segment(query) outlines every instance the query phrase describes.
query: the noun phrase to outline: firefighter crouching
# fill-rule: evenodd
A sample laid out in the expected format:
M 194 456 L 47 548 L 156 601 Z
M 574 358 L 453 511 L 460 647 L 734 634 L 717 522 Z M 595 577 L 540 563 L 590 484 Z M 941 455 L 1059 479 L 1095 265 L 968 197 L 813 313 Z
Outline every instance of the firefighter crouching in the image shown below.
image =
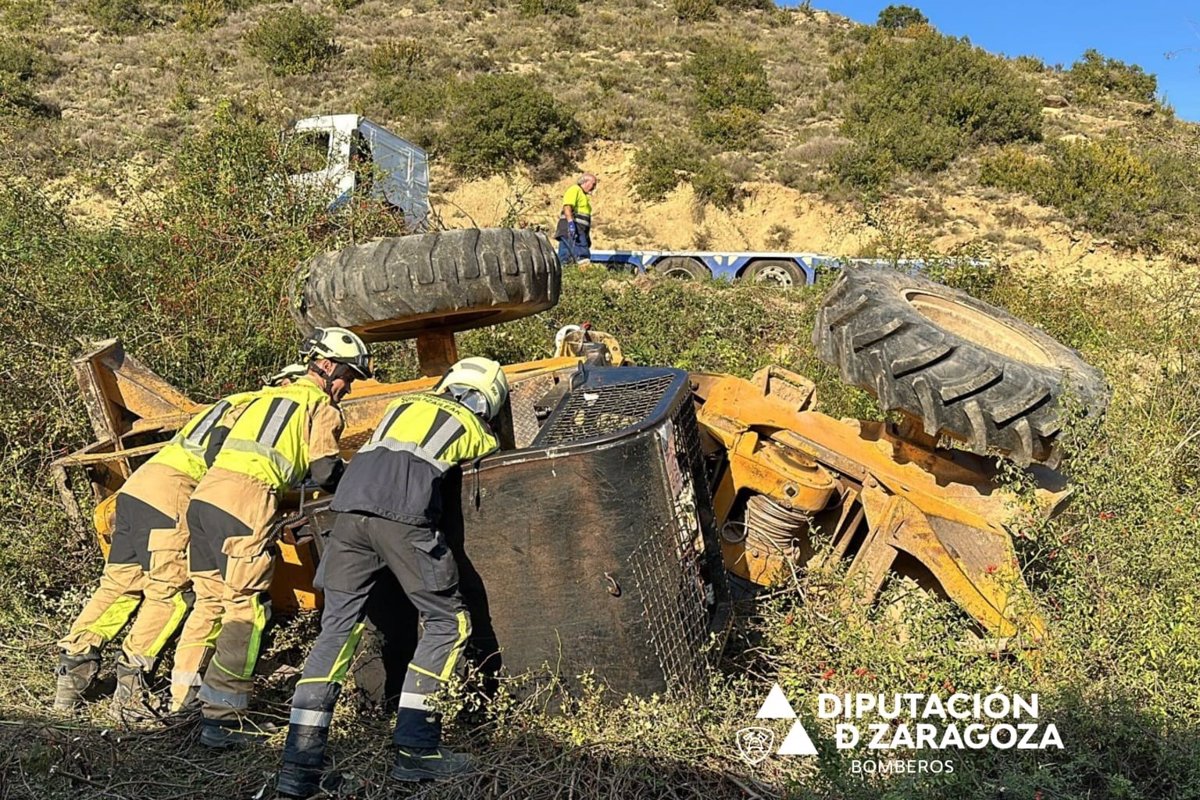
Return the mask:
M 307 363 L 307 372 L 301 377 L 264 390 L 240 412 L 211 468 L 197 486 L 186 516 L 191 535 L 188 565 L 197 598 L 180 638 L 172 680 L 172 709 L 183 709 L 198 695 L 203 716 L 200 742 L 206 746 L 222 748 L 258 742 L 267 731 L 246 716 L 262 634 L 270 616 L 268 589 L 275 562 L 269 535 L 281 494 L 301 483 L 309 472 L 317 485 L 331 491 L 339 481 L 344 465 L 339 456 L 338 440 L 344 423 L 337 405 L 355 379 L 371 377 L 370 354 L 361 339 L 344 328 L 318 329 L 301 344 L 301 359 Z
M 403 782 L 450 777 L 471 770 L 471 758 L 441 747 L 441 722 L 427 699 L 454 675 L 462 676 L 464 648 L 471 633 L 471 621 L 459 587 L 459 568 L 438 525 L 445 509 L 462 501 L 447 473 L 498 449 L 498 442 L 489 425 L 507 401 L 508 383 L 498 363 L 484 358 L 467 358 L 452 366 L 433 392 L 407 395 L 390 403 L 371 438 L 350 462 L 331 508 L 339 513 L 322 557 L 322 585 L 325 601 L 320 630 L 295 691 L 278 790 L 286 796 L 307 797 L 318 790 L 333 710 L 362 632 L 368 597 L 380 569 L 389 568 L 421 616 L 424 632 L 405 675 L 393 739 L 397 752 L 392 777 Z
M 101 649 L 137 614 L 123 641 L 116 667 L 117 682 L 111 706 L 113 717 L 126 720 L 153 718 L 158 712 L 158 704 L 148 689 L 148 680 L 165 645 L 177 631 L 189 609 L 183 593 L 188 588 L 187 555 L 189 536 L 185 513 L 198 482 L 205 476 L 228 430 L 228 416 L 254 398 L 254 392 L 230 396 L 202 410 L 180 429 L 174 438 L 129 477 L 117 493 L 114 530 L 108 558 L 98 588 L 58 645 L 63 649 L 56 675 L 55 709 L 68 710 L 77 707 L 99 673 Z

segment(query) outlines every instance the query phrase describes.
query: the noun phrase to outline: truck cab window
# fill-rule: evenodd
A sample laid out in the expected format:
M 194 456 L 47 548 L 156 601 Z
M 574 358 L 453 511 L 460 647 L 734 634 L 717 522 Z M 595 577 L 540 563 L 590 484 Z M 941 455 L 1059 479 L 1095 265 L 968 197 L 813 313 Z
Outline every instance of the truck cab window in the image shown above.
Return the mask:
M 287 174 L 296 175 L 322 171 L 327 168 L 332 137 L 330 131 L 301 131 L 285 134 L 283 144 L 283 156 L 284 168 Z

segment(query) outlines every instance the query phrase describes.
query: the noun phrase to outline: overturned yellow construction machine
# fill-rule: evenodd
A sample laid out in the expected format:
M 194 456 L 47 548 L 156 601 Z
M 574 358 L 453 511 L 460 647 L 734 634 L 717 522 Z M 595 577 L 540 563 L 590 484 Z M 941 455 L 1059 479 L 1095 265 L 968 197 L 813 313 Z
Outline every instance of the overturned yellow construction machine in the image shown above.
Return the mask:
M 610 335 L 572 327 L 560 331 L 552 358 L 505 367 L 512 399 L 500 424 L 501 451 L 463 469 L 463 519 L 466 560 L 486 591 L 472 600 L 475 615 L 491 618 L 508 669 L 520 671 L 549 665 L 567 675 L 590 670 L 620 693 L 702 686 L 730 624 L 731 597 L 793 580 L 802 570 L 840 570 L 850 590 L 849 615 L 872 606 L 890 579 L 906 578 L 957 603 L 999 647 L 1034 648 L 1047 631 L 1020 572 L 1009 528 L 1021 509 L 997 481 L 997 453 L 1029 468 L 1036 486 L 1030 498 L 1041 514 L 1056 514 L 1070 492 L 1054 465 L 1064 396 L 1089 414 L 1102 413 L 1108 394 L 1102 376 L 1050 336 L 961 292 L 897 271 L 850 268 L 840 275 L 823 303 L 813 335 L 816 351 L 850 382 L 871 391 L 901 423 L 837 420 L 819 412 L 811 381 L 778 367 L 763 368 L 750 379 L 628 364 Z M 499 229 L 453 231 L 383 240 L 316 257 L 298 270 L 291 302 L 299 328 L 343 324 L 372 342 L 415 337 L 423 377 L 400 383 L 360 382 L 343 402 L 347 459 L 367 439 L 386 404 L 399 394 L 429 389 L 456 355 L 454 332 L 538 313 L 557 303 L 562 273 L 551 246 L 540 233 Z M 111 528 L 111 497 L 128 475 L 199 407 L 112 341 L 102 343 L 75 363 L 97 442 L 57 462 L 65 503 L 80 521 L 69 477 L 83 468 L 97 502 L 95 522 L 103 546 Z M 277 573 L 271 593 L 277 608 L 310 609 L 321 603 L 312 581 L 329 521 L 328 498 L 300 491 L 279 525 Z

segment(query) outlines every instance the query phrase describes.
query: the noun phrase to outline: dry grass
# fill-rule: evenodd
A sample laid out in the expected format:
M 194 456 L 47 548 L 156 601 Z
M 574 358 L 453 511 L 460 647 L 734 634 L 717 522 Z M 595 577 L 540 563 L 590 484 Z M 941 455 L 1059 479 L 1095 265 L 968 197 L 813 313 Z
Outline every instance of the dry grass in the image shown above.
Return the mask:
M 613 701 L 589 679 L 560 678 L 548 673 L 507 678 L 486 722 L 469 726 L 455 721 L 447 724 L 447 744 L 475 755 L 479 769 L 473 776 L 436 785 L 399 786 L 389 780 L 391 715 L 353 701 L 352 680 L 339 705 L 330 742 L 331 770 L 342 775 L 341 789 L 329 790 L 332 796 L 372 800 L 385 797 L 448 798 L 670 798 L 703 800 L 782 796 L 772 772 L 750 774 L 730 751 L 735 729 L 744 722 L 746 707 L 684 698 Z M 106 717 L 106 703 L 98 700 L 73 716 L 48 710 L 54 684 L 49 669 L 35 671 L 39 663 L 51 664 L 52 636 L 45 630 L 25 642 L 7 644 L 0 660 L 10 678 L 3 683 L 5 710 L 0 726 L 0 793 L 4 798 L 50 800 L 86 797 L 122 800 L 180 800 L 199 797 L 273 798 L 274 776 L 280 762 L 295 666 L 302 656 L 305 630 L 311 639 L 311 614 L 275 630 L 258 679 L 255 720 L 276 724 L 281 732 L 250 751 L 217 753 L 198 744 L 199 724 L 195 715 L 132 725 L 119 724 Z

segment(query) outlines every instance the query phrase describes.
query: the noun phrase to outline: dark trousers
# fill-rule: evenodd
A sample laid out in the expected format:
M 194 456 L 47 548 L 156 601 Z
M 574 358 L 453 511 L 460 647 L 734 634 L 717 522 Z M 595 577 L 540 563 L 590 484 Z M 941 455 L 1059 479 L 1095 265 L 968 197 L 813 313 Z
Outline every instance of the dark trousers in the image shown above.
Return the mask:
M 321 767 L 332 713 L 364 627 L 370 593 L 382 569 L 390 570 L 422 618 L 424 632 L 406 671 L 400 696 L 394 743 L 405 747 L 435 748 L 441 740 L 441 718 L 429 708 L 427 699 L 455 674 L 461 676 L 465 668 L 463 653 L 472 630 L 470 616 L 459 588 L 459 571 L 455 556 L 440 532 L 361 514 L 339 514 L 322 558 L 321 581 L 325 599 L 321 628 L 294 694 L 284 760 L 309 767 Z
M 561 263 L 572 263 L 582 260 L 591 260 L 591 249 L 590 228 L 581 225 L 577 230 L 577 236 L 572 240 L 569 233 L 564 230 L 561 236 L 556 235 L 558 242 L 558 256 Z

